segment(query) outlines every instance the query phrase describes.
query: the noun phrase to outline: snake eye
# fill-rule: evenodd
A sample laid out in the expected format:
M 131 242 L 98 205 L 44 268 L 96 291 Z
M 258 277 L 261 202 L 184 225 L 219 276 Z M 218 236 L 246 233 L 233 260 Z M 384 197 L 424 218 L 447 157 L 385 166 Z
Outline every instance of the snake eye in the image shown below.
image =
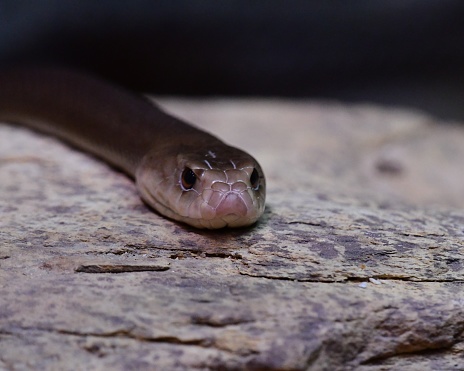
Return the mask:
M 197 177 L 193 171 L 193 170 L 189 168 L 185 168 L 182 173 L 181 180 L 181 185 L 184 190 L 188 190 L 192 189 L 196 181 Z
M 250 183 L 252 187 L 254 190 L 258 190 L 259 186 L 259 176 L 258 171 L 254 168 L 251 174 L 250 179 Z

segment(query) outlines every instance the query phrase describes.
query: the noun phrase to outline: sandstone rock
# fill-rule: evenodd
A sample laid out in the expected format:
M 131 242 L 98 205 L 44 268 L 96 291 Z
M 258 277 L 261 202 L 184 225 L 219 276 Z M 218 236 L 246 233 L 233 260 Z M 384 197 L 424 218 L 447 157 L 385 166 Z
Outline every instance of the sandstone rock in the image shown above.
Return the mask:
M 267 174 L 268 193 L 266 214 L 254 228 L 222 231 L 199 231 L 167 220 L 148 210 L 141 202 L 130 179 L 88 155 L 69 148 L 54 139 L 9 125 L 0 125 L 0 369 L 15 370 L 137 369 L 141 370 L 224 369 L 315 370 L 462 369 L 464 365 L 464 267 L 464 202 L 464 127 L 441 122 L 422 113 L 367 105 L 351 106 L 325 102 L 253 101 L 218 100 L 202 101 L 163 100 L 170 111 L 201 125 L 230 143 L 248 150 L 260 161 Z

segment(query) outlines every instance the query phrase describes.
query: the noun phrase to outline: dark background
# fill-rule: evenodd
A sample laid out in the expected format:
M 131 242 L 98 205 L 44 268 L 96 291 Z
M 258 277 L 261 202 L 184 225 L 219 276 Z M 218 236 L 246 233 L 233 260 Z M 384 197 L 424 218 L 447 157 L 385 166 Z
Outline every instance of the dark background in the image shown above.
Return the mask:
M 134 89 L 157 94 L 208 96 L 212 95 L 304 97 L 339 99 L 347 101 L 366 101 L 419 108 L 447 119 L 464 119 L 464 0 L 327 0 L 313 1 L 237 0 L 169 1 L 127 0 L 77 1 L 55 0 L 0 0 L 0 66 L 30 63 L 65 65 L 91 71 Z

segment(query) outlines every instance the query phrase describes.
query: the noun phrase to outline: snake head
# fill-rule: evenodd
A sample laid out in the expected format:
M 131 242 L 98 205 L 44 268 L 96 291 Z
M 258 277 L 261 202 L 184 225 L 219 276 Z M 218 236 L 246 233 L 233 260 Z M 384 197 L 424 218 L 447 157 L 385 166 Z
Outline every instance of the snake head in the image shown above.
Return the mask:
M 137 186 L 143 200 L 161 214 L 175 220 L 183 222 L 198 228 L 216 229 L 226 227 L 241 227 L 250 225 L 257 221 L 264 211 L 265 201 L 265 179 L 262 169 L 256 160 L 248 154 L 239 149 L 222 144 L 214 146 L 202 146 L 201 151 L 196 147 L 182 145 L 178 148 L 161 151 L 154 151 L 147 154 L 137 170 L 136 177 Z

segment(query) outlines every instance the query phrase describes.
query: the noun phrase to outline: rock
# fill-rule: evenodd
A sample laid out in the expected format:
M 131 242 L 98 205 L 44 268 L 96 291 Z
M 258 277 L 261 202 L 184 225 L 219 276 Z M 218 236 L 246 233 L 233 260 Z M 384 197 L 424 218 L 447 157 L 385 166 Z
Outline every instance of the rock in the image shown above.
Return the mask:
M 130 179 L 88 155 L 70 148 L 53 139 L 11 125 L 0 125 L 0 248 L 0 370 L 48 369 L 179 370 L 185 369 L 312 370 L 461 369 L 463 365 L 464 295 L 463 291 L 464 185 L 464 127 L 439 121 L 419 112 L 365 105 L 351 106 L 325 102 L 254 100 L 209 100 L 201 101 L 163 100 L 170 111 L 199 124 L 230 143 L 246 149 L 260 161 L 267 175 L 268 193 L 266 214 L 254 228 L 205 232 L 166 220 L 143 206 Z

